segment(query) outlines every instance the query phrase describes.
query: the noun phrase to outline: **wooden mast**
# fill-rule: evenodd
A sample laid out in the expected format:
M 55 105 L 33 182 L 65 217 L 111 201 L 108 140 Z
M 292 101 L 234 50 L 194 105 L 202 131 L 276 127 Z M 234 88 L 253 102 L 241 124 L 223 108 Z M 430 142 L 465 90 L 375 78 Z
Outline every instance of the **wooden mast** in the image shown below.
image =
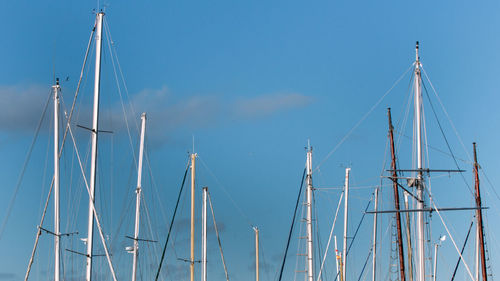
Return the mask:
M 405 281 L 405 265 L 404 256 L 403 241 L 401 224 L 400 203 L 398 187 L 397 169 L 394 140 L 392 123 L 391 112 L 390 108 L 388 108 L 389 135 L 390 142 L 391 156 L 392 159 L 391 164 L 392 175 L 391 179 L 393 183 L 393 188 L 395 207 L 396 212 L 395 214 L 396 218 L 397 230 L 397 241 L 399 258 L 400 276 L 400 280 Z
M 487 281 L 486 261 L 485 254 L 483 225 L 481 205 L 481 200 L 479 184 L 479 175 L 478 173 L 479 165 L 477 161 L 476 144 L 477 143 L 473 143 L 474 155 L 474 165 L 475 187 L 475 198 L 477 210 L 476 209 L 477 224 L 479 235 L 480 254 L 481 258 L 482 281 Z

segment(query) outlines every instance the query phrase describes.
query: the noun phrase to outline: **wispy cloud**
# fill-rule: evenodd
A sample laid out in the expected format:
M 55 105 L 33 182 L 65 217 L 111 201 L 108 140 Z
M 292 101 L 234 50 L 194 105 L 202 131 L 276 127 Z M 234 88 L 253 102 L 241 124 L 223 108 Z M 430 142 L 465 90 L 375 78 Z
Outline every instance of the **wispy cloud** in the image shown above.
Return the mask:
M 50 88 L 34 85 L 28 87 L 16 86 L 0 86 L 0 131 L 19 132 L 32 132 L 35 128 L 46 103 L 49 93 Z
M 263 117 L 282 111 L 305 106 L 312 102 L 312 98 L 298 93 L 291 93 L 287 94 L 279 93 L 278 94 L 274 94 L 244 99 L 243 98 L 236 101 L 234 105 L 234 115 L 248 118 Z
M 0 272 L 0 280 L 16 280 L 18 279 L 16 274 L 8 272 Z
M 138 127 L 140 113 L 147 112 L 148 118 L 148 136 L 152 142 L 163 142 L 169 138 L 173 131 L 180 129 L 194 130 L 202 128 L 210 128 L 244 120 L 266 118 L 276 113 L 287 111 L 306 106 L 313 102 L 311 97 L 297 93 L 275 93 L 257 96 L 228 98 L 217 95 L 197 95 L 181 98 L 171 93 L 168 88 L 165 86 L 159 89 L 145 89 L 131 96 L 129 101 L 117 101 L 101 116 L 100 127 L 106 130 L 110 128 L 117 132 L 124 130 L 127 125 L 134 131 Z M 0 86 L 0 130 L 11 132 L 32 132 L 36 126 L 48 97 L 49 88 L 40 86 L 23 87 L 19 86 Z M 91 113 L 90 105 L 83 104 L 84 108 L 79 108 L 78 121 L 76 115 L 73 123 L 89 126 Z M 72 103 L 68 99 L 67 104 Z

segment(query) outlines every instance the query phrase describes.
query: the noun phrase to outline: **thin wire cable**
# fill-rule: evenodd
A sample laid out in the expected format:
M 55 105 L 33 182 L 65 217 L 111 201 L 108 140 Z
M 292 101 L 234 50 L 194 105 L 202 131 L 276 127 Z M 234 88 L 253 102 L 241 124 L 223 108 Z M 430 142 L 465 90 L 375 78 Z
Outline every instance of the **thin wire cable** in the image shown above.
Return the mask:
M 157 281 L 165 258 L 166 249 L 169 241 L 173 224 L 174 224 L 177 211 L 182 193 L 184 185 L 190 165 L 190 161 L 188 161 L 181 185 L 176 204 L 172 218 L 170 223 L 169 230 L 167 234 L 166 242 L 165 242 L 160 260 L 160 261 L 157 272 L 155 277 L 155 281 Z
M 14 192 L 9 202 L 5 217 L 2 223 L 0 230 L 0 239 L 1 239 L 5 229 L 7 222 L 9 218 L 16 198 L 22 182 L 28 163 L 31 158 L 32 150 L 33 152 L 34 145 L 38 137 L 46 112 L 51 97 L 52 91 L 50 91 L 44 109 L 40 118 L 37 126 L 31 143 L 22 168 L 15 187 Z
M 218 230 L 215 217 L 214 211 L 211 199 L 210 193 L 208 191 L 207 193 L 208 197 L 214 225 L 215 230 L 219 248 L 223 265 L 226 279 L 226 281 L 229 281 L 229 277 L 227 268 L 223 253 L 220 236 Z
M 280 271 L 278 281 L 281 281 L 284 268 L 286 260 L 290 242 L 295 222 L 296 216 L 297 211 L 303 187 L 303 185 L 306 173 L 306 169 L 304 168 L 300 186 L 298 195 L 297 197 L 296 204 L 293 216 L 291 225 L 287 242 Z
M 112 264 L 109 252 L 104 235 L 102 229 L 99 217 L 96 210 L 94 202 L 90 200 L 89 199 L 90 205 L 94 214 L 95 220 L 98 228 L 98 232 L 101 239 L 102 245 L 104 249 L 108 264 L 112 277 L 114 281 L 117 281 L 116 275 Z M 89 196 L 89 198 L 92 198 L 89 187 L 88 182 L 86 178 L 82 164 L 78 151 L 74 137 L 70 126 L 69 131 L 74 147 L 78 160 L 83 179 L 85 183 L 85 186 Z
M 458 170 L 460 170 L 460 167 L 457 160 L 454 155 L 450 145 L 442 127 L 437 116 L 437 114 L 431 101 L 426 88 L 425 83 L 424 84 L 422 80 L 422 84 L 426 93 L 426 95 L 437 123 L 441 133 L 444 139 L 448 149 L 451 155 Z M 473 192 L 464 175 L 461 172 L 460 174 L 464 182 L 469 190 L 472 195 L 474 193 Z
M 472 161 L 471 157 L 469 154 L 455 126 L 445 108 L 433 85 L 424 68 L 422 67 L 423 72 L 429 83 L 438 101 L 441 106 L 443 111 L 447 117 L 451 125 L 465 152 L 471 163 Z
M 340 147 L 355 130 L 372 112 L 392 90 L 401 80 L 408 72 L 413 66 L 413 65 L 405 71 L 396 81 L 383 95 L 370 109 L 367 113 L 365 113 L 361 119 L 356 123 L 340 141 L 327 155 L 316 167 L 314 170 L 315 171 L 319 170 L 320 166 L 331 157 L 336 150 Z
M 105 33 L 108 39 L 107 42 L 108 48 L 110 52 L 111 56 L 111 60 L 113 68 L 113 71 L 116 83 L 122 109 L 122 111 L 127 131 L 129 140 L 130 147 L 132 152 L 134 151 L 134 148 L 131 135 L 130 128 L 129 126 L 125 108 L 121 91 L 121 89 L 116 70 L 112 47 L 111 49 L 112 40 L 109 29 L 107 23 L 106 19 L 104 22 L 105 24 Z M 137 164 L 137 160 L 135 156 L 135 153 L 132 153 L 136 169 L 138 169 Z
M 337 206 L 334 218 L 329 236 L 325 251 L 320 268 L 320 270 L 318 276 L 317 281 L 320 281 L 321 279 L 322 272 L 326 258 L 329 248 L 331 240 L 336 223 L 336 222 L 344 193 L 345 192 L 342 192 Z
M 209 169 L 207 165 L 199 155 L 198 156 L 198 160 L 199 158 L 202 164 L 207 170 L 217 183 L 218 185 L 228 197 L 231 202 L 233 205 L 244 219 L 246 220 L 247 224 L 251 227 L 255 226 L 254 225 L 250 220 L 249 218 L 237 204 L 225 187 L 222 184 L 212 171 Z
M 463 258 L 463 257 L 460 250 L 459 250 L 457 245 L 442 216 L 432 196 L 430 196 L 430 201 L 434 207 L 434 208 L 440 219 L 447 233 L 452 241 L 452 242 L 464 265 L 466 269 L 468 274 L 472 281 L 476 281 L 475 280 L 471 272 L 469 267 Z M 430 192 L 427 188 L 427 191 L 430 195 Z

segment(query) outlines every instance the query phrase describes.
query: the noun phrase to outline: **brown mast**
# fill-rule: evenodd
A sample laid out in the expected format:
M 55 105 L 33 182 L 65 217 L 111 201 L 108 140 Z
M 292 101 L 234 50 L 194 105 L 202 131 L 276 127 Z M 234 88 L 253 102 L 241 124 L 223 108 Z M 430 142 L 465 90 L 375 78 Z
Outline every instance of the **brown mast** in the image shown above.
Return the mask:
M 391 159 L 392 157 L 391 165 L 392 175 L 391 179 L 393 182 L 394 197 L 395 203 L 397 231 L 397 242 L 399 255 L 400 275 L 400 281 L 405 281 L 405 266 L 404 257 L 403 242 L 401 224 L 401 218 L 399 210 L 400 210 L 400 203 L 398 187 L 396 159 L 395 152 L 394 140 L 393 135 L 393 130 L 390 107 L 388 110 L 389 132 L 390 145 L 391 149 Z
M 477 224 L 479 235 L 480 253 L 481 257 L 481 261 L 482 277 L 483 281 L 487 281 L 486 261 L 485 256 L 484 238 L 483 225 L 481 204 L 481 200 L 479 184 L 479 175 L 478 173 L 479 165 L 477 161 L 476 147 L 476 143 L 474 141 L 473 145 L 474 155 L 474 165 L 475 187 L 475 198 L 477 210 L 476 209 Z

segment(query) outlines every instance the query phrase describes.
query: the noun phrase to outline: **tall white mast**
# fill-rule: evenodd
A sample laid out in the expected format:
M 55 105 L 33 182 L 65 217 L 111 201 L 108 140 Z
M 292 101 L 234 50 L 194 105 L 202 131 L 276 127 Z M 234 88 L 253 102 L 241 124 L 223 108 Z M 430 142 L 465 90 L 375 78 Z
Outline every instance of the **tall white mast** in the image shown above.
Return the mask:
M 138 253 L 138 242 L 140 219 L 140 201 L 142 189 L 142 169 L 143 163 L 144 141 L 145 129 L 146 117 L 146 113 L 142 113 L 141 118 L 141 130 L 140 141 L 138 169 L 137 179 L 136 198 L 136 203 L 135 224 L 134 241 L 133 256 L 132 279 L 132 281 L 136 280 L 137 263 Z
M 336 272 L 337 278 L 341 278 L 341 276 L 339 276 L 339 266 L 340 256 L 337 245 L 337 237 L 335 236 L 334 235 L 335 252 L 336 268 Z
M 378 200 L 378 195 L 379 189 L 378 186 L 375 190 L 374 195 L 374 213 L 373 232 L 373 236 L 372 253 L 373 251 L 372 260 L 372 281 L 376 281 L 376 263 L 377 247 L 376 249 L 377 241 L 377 220 Z
M 54 281 L 60 281 L 60 209 L 59 211 L 60 203 L 60 196 L 59 188 L 60 190 L 59 160 L 59 126 L 58 122 L 59 118 L 59 98 L 58 93 L 60 89 L 58 78 L 56 81 L 56 85 L 52 86 L 53 90 L 54 106 L 54 235 L 54 249 L 55 253 L 54 266 Z
M 91 160 L 90 183 L 90 191 L 88 219 L 88 236 L 86 241 L 87 245 L 86 272 L 86 281 L 92 281 L 92 256 L 93 242 L 94 220 L 93 205 L 95 201 L 96 172 L 97 160 L 98 121 L 99 107 L 100 76 L 101 51 L 102 47 L 102 25 L 104 14 L 103 12 L 99 12 L 96 16 L 96 29 L 95 40 L 96 50 L 95 73 L 94 93 L 93 114 L 92 129 L 91 133 L 92 137 Z
M 313 250 L 312 227 L 312 188 L 313 190 L 312 181 L 312 148 L 308 145 L 306 165 L 307 176 L 306 179 L 307 186 L 306 191 L 306 200 L 307 216 L 306 220 L 307 238 L 307 281 L 314 281 L 313 262 Z
M 346 281 L 346 268 L 347 258 L 346 260 L 347 252 L 347 237 L 348 215 L 348 202 L 349 186 L 349 182 L 350 168 L 346 168 L 345 173 L 345 195 L 344 200 L 345 198 L 344 205 L 344 223 L 343 244 L 343 248 L 342 269 L 342 281 Z
M 192 154 L 191 155 L 191 227 L 190 250 L 190 281 L 194 281 L 194 265 L 195 261 L 194 250 L 195 245 L 194 241 L 195 225 L 195 170 L 196 172 L 195 166 L 196 156 L 198 156 L 194 153 Z
M 202 217 L 202 261 L 201 259 L 202 264 L 201 281 L 207 281 L 207 199 L 208 187 L 203 187 L 203 196 Z
M 253 227 L 255 234 L 255 249 L 256 257 L 255 255 L 256 261 L 255 259 L 256 265 L 256 281 L 259 281 L 259 230 L 257 227 Z
M 421 111 L 422 107 L 420 83 L 421 81 L 421 76 L 419 56 L 419 45 L 417 40 L 416 47 L 415 78 L 415 90 L 414 105 L 416 129 L 417 147 L 417 156 L 416 154 L 418 172 L 417 181 L 417 209 L 420 210 L 424 209 L 424 186 L 422 169 L 423 165 L 422 138 L 422 120 Z M 425 247 L 424 224 L 424 215 L 423 211 L 417 211 L 417 236 L 418 270 L 417 275 L 418 281 L 425 281 Z

